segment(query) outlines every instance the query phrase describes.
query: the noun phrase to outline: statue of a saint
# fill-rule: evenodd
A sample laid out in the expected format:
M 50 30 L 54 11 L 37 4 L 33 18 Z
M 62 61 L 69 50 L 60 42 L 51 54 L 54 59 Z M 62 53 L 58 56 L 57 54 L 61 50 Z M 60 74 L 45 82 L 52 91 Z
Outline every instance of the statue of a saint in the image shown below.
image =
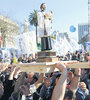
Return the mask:
M 52 49 L 51 42 L 50 34 L 51 36 L 51 30 L 52 26 L 51 28 L 52 18 L 52 11 L 48 12 L 50 13 L 45 13 L 46 5 L 45 3 L 42 3 L 40 7 L 41 11 L 37 13 L 39 14 L 37 16 L 38 20 L 39 32 L 39 37 L 41 37 L 41 49 L 42 51 L 47 50 L 51 50 Z

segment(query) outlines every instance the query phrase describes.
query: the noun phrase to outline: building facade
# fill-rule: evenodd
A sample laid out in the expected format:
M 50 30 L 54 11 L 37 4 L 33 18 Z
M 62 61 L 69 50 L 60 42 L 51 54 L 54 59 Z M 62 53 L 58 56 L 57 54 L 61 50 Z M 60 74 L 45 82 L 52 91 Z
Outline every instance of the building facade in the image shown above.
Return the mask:
M 90 42 L 90 38 L 89 27 L 88 23 L 83 23 L 85 24 L 78 24 L 78 40 L 80 45 L 81 43 L 84 47 L 85 49 L 85 44 L 86 42 Z
M 5 16 L 0 15 L 0 23 L 1 37 L 1 47 L 12 48 L 16 48 L 16 44 L 14 40 L 14 37 L 19 34 L 19 28 L 18 24 L 7 17 Z

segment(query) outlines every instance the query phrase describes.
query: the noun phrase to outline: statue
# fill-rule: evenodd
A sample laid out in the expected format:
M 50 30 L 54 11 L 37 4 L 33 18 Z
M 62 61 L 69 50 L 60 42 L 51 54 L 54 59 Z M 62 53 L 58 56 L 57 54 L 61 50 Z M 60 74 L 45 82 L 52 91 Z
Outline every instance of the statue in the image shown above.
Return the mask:
M 39 37 L 41 37 L 41 51 L 50 50 L 52 49 L 51 42 L 51 37 L 50 39 L 51 31 L 52 26 L 51 28 L 52 18 L 52 11 L 48 12 L 50 13 L 45 13 L 46 5 L 45 3 L 42 3 L 40 7 L 41 11 L 37 13 L 39 14 L 37 16 L 38 20 L 39 32 Z
M 28 26 L 28 22 L 25 18 L 24 23 L 24 32 L 29 32 Z

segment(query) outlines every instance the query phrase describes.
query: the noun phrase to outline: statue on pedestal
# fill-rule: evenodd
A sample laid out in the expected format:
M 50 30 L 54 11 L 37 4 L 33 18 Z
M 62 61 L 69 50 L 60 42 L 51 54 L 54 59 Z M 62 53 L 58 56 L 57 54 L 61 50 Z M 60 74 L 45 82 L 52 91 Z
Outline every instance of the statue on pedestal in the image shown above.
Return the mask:
M 50 39 L 51 31 L 52 26 L 51 28 L 52 18 L 52 11 L 51 11 L 48 13 L 45 12 L 46 6 L 45 2 L 44 4 L 43 2 L 40 7 L 41 11 L 37 13 L 39 14 L 37 16 L 38 20 L 39 32 L 39 37 L 41 37 L 41 51 L 50 50 L 52 49 L 51 42 L 51 37 Z

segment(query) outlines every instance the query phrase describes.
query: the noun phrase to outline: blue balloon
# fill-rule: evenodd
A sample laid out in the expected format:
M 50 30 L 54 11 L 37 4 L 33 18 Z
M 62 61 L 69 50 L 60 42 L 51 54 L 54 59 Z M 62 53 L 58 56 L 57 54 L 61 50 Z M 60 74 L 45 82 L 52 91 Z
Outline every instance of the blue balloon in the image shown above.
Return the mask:
M 73 25 L 71 26 L 70 27 L 70 32 L 75 32 L 76 30 L 76 29 Z

